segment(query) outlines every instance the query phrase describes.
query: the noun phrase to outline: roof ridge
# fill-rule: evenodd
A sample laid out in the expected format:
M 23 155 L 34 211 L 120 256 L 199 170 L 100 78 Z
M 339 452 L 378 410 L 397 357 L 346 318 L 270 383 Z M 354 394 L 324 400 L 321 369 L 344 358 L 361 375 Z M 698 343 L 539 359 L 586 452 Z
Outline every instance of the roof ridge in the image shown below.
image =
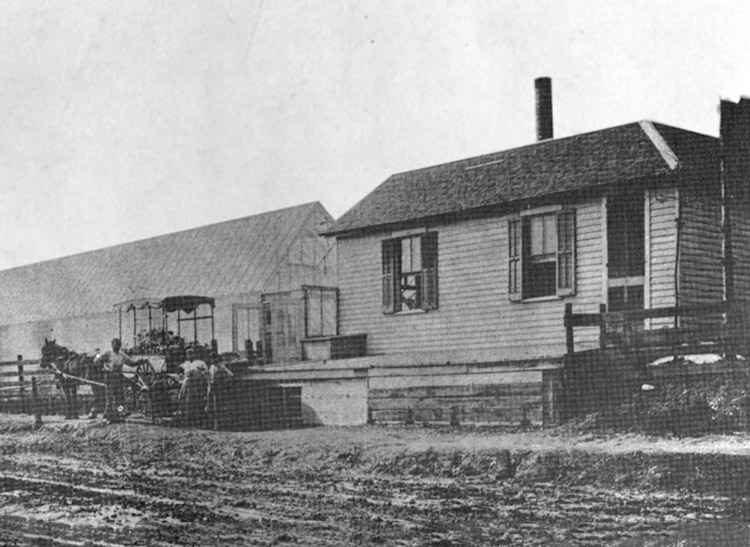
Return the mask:
M 638 122 L 639 125 L 659 152 L 660 154 L 671 170 L 674 170 L 680 167 L 680 160 L 661 134 L 655 126 L 653 122 L 647 120 L 643 120 Z
M 629 122 L 627 123 L 600 129 L 588 131 L 571 135 L 538 141 L 514 147 L 478 155 L 467 158 L 436 164 L 414 169 L 393 173 L 389 178 L 400 175 L 420 172 L 436 168 L 445 168 L 454 165 L 474 160 L 478 160 L 501 154 L 517 151 L 539 146 L 558 144 L 562 141 L 583 137 L 589 135 L 606 131 L 621 129 L 628 126 L 634 126 L 641 122 Z M 476 166 L 468 166 L 464 168 L 472 168 Z M 681 129 L 676 127 L 674 129 Z
M 296 209 L 301 209 L 309 207 L 319 206 L 326 210 L 319 201 L 312 201 L 301 204 L 263 212 L 236 218 L 165 233 L 134 240 L 132 240 L 65 255 L 11 267 L 0 270 L 0 273 L 36 266 L 99 252 L 111 250 L 126 246 L 140 244 L 166 237 L 184 234 L 208 228 L 212 228 L 237 222 L 260 218 L 264 216 L 278 214 Z

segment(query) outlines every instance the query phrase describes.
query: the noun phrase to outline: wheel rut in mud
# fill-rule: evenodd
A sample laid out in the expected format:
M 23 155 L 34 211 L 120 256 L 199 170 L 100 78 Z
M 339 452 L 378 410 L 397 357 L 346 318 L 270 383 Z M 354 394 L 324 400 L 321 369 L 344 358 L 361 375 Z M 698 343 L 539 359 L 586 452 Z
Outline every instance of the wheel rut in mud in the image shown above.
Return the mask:
M 159 428 L 140 424 L 127 424 L 111 428 L 55 429 L 0 432 L 0 545 L 302 545 L 325 546 L 374 545 L 434 546 L 543 545 L 638 545 L 639 538 L 668 541 L 681 527 L 727 520 L 745 522 L 748 518 L 748 500 L 736 489 L 728 492 L 711 480 L 686 482 L 691 473 L 701 473 L 702 459 L 677 453 L 673 461 L 689 461 L 693 468 L 668 477 L 669 459 L 663 452 L 631 454 L 565 448 L 565 443 L 536 446 L 498 432 L 478 436 L 457 431 L 445 433 L 393 428 L 327 429 L 293 432 L 221 433 Z M 706 465 L 716 463 L 717 454 L 706 454 Z M 736 454 L 731 457 L 750 463 L 750 458 Z

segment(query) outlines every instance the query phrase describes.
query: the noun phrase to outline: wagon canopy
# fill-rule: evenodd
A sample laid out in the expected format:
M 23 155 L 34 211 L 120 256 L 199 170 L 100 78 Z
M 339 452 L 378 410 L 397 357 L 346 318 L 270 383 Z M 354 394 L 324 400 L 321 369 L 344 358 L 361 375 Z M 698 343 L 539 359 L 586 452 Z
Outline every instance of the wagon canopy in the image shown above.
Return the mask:
M 192 295 L 182 295 L 180 296 L 172 296 L 164 298 L 141 298 L 125 301 L 114 305 L 114 307 L 126 312 L 144 309 L 162 309 L 167 313 L 171 313 L 180 310 L 186 313 L 192 313 L 199 305 L 208 304 L 213 308 L 215 305 L 215 298 Z
M 187 295 L 181 296 L 173 296 L 162 299 L 162 305 L 168 314 L 178 310 L 181 310 L 186 313 L 193 313 L 197 307 L 204 304 L 208 304 L 213 308 L 215 305 L 215 299 L 210 297 Z

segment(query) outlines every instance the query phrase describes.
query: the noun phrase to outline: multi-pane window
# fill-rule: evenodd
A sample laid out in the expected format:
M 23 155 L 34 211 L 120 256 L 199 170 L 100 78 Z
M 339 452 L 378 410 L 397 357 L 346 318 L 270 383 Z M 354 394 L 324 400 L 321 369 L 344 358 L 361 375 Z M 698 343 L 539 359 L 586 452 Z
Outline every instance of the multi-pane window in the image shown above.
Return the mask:
M 575 212 L 571 210 L 563 210 L 553 213 L 513 218 L 509 221 L 508 254 L 508 289 L 511 300 L 517 300 L 556 295 L 560 296 L 573 294 L 575 290 Z
M 422 234 L 400 238 L 389 239 L 382 242 L 382 262 L 383 282 L 382 293 L 384 314 L 412 310 L 428 310 L 437 308 L 437 232 L 429 232 Z

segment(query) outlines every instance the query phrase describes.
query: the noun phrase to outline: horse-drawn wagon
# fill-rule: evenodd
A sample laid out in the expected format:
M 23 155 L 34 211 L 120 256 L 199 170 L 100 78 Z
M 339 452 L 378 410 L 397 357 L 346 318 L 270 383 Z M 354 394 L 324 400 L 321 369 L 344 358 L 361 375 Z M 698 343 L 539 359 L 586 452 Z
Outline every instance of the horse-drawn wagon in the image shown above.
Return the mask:
M 235 355 L 219 355 L 215 337 L 214 298 L 192 295 L 181 295 L 162 298 L 141 298 L 117 304 L 120 336 L 123 341 L 123 326 L 131 313 L 133 329 L 132 347 L 126 350 L 132 359 L 144 363 L 135 373 L 136 380 L 143 385 L 134 398 L 137 410 L 155 419 L 171 417 L 177 409 L 177 396 L 180 390 L 179 365 L 186 361 L 188 352 L 192 353 L 196 358 L 208 363 L 222 361 L 236 371 L 248 364 Z M 209 342 L 201 342 L 209 337 Z M 142 327 L 145 321 L 148 328 Z
M 103 372 L 100 372 L 101 366 L 97 359 L 98 355 L 90 353 L 78 353 L 59 344 L 54 340 L 44 340 L 40 364 L 42 368 L 51 369 L 55 374 L 57 386 L 62 389 L 65 402 L 65 418 L 77 418 L 79 410 L 78 395 L 78 385 L 83 384 L 91 385 L 94 396 L 94 407 L 102 407 L 97 409 L 102 412 L 104 405 L 103 394 L 106 387 L 104 383 Z M 140 409 L 143 414 L 152 415 L 152 394 L 156 391 L 154 387 L 165 380 L 158 380 L 152 365 L 145 359 L 134 360 L 134 366 L 123 366 L 123 397 L 119 405 L 115 410 L 120 417 L 125 417 Z M 173 380 L 178 389 L 180 384 L 177 380 Z M 101 400 L 97 400 L 97 392 L 101 394 Z
M 181 389 L 179 365 L 185 362 L 189 351 L 198 359 L 209 363 L 221 361 L 235 373 L 244 368 L 248 363 L 233 355 L 219 355 L 215 338 L 214 299 L 209 297 L 189 295 L 161 298 L 140 298 L 115 304 L 119 325 L 119 338 L 123 343 L 123 349 L 135 366 L 123 366 L 124 386 L 123 400 L 117 411 L 122 418 L 136 412 L 155 421 L 174 417 L 179 409 L 178 397 Z M 68 404 L 67 415 L 77 414 L 77 384 L 104 385 L 91 378 L 96 367 L 95 355 L 77 353 L 57 344 L 53 341 L 46 341 L 42 353 L 42 364 L 54 368 Z M 132 313 L 132 338 L 124 338 L 122 329 Z M 211 334 L 209 343 L 199 342 Z

